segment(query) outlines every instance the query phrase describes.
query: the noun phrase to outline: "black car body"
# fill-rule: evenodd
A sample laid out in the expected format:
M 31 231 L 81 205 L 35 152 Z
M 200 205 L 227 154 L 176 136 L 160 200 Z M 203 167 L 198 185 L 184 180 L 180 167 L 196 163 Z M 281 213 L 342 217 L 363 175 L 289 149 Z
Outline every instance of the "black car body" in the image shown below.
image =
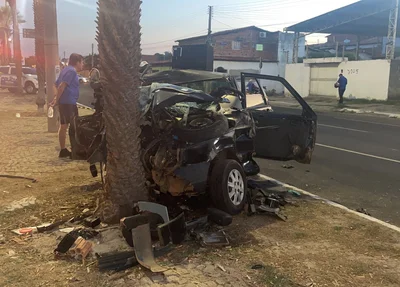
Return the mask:
M 226 74 L 197 71 L 172 70 L 143 76 L 140 98 L 140 103 L 143 115 L 141 125 L 142 130 L 141 143 L 143 149 L 142 160 L 149 182 L 153 183 L 153 189 L 163 193 L 168 193 L 174 196 L 192 196 L 202 194 L 208 191 L 215 205 L 232 214 L 240 212 L 245 202 L 246 177 L 259 173 L 259 167 L 253 157 L 254 153 L 260 157 L 283 160 L 295 159 L 304 163 L 309 163 L 315 143 L 316 131 L 316 115 L 295 90 L 281 77 L 242 73 L 240 78 L 242 91 L 238 90 L 236 79 Z M 87 159 L 92 164 L 106 161 L 105 141 L 106 137 L 101 115 L 101 87 L 95 89 L 96 111 L 93 115 L 76 118 L 74 128 L 70 135 L 74 157 L 78 159 Z M 279 81 L 290 91 L 303 108 L 303 112 L 301 116 L 276 114 L 269 107 L 265 93 L 258 79 Z M 260 87 L 262 100 L 260 105 L 248 109 L 245 82 L 247 78 L 255 79 Z

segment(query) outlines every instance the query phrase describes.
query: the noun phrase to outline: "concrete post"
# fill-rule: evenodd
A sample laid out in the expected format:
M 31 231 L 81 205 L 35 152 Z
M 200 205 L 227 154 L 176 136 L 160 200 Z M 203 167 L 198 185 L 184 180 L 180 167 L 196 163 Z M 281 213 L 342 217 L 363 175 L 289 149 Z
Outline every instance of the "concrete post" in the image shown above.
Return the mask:
M 11 10 L 13 22 L 13 43 L 14 59 L 16 68 L 17 84 L 17 92 L 19 93 L 23 93 L 22 86 L 22 58 L 20 42 L 20 37 L 18 20 L 17 15 L 16 0 L 8 0 Z
M 52 102 L 55 96 L 53 87 L 57 77 L 60 71 L 58 49 L 58 38 L 57 23 L 56 4 L 56 0 L 43 0 L 44 10 L 44 15 L 47 15 L 44 18 L 45 23 L 44 36 L 44 40 L 46 60 L 46 71 L 47 99 L 47 103 Z M 48 132 L 58 132 L 58 113 L 55 113 L 53 118 L 48 118 Z

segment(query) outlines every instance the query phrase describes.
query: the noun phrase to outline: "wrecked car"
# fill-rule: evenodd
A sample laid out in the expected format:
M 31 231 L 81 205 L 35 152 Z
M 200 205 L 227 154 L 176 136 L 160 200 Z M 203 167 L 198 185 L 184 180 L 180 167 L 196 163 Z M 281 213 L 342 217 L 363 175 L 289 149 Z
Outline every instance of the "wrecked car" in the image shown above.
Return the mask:
M 316 136 L 316 115 L 290 84 L 280 77 L 245 73 L 241 74 L 241 91 L 234 78 L 226 74 L 200 71 L 180 70 L 173 70 L 146 75 L 142 78 L 143 84 L 140 91 L 140 104 L 142 111 L 141 129 L 142 161 L 148 181 L 152 183 L 152 189 L 159 193 L 167 193 L 173 196 L 196 196 L 207 193 L 215 206 L 231 214 L 237 214 L 242 210 L 246 201 L 247 177 L 258 174 L 260 169 L 253 156 L 282 160 L 294 159 L 303 163 L 310 163 Z M 70 136 L 74 158 L 88 160 L 92 166 L 92 173 L 96 175 L 93 166 L 96 162 L 106 162 L 105 132 L 101 117 L 102 105 L 102 89 L 95 75 L 91 80 L 95 93 L 95 104 L 96 110 L 93 115 L 76 118 Z M 284 115 L 272 112 L 268 103 L 265 91 L 260 87 L 261 104 L 247 108 L 246 78 L 256 79 L 257 84 L 262 79 L 281 82 L 303 107 L 302 115 Z

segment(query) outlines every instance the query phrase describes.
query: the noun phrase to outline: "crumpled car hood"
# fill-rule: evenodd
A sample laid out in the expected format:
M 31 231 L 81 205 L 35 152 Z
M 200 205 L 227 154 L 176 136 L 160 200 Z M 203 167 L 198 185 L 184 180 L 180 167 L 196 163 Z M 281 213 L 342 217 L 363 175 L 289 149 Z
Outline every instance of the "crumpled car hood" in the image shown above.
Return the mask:
M 154 83 L 150 86 L 141 87 L 139 103 L 143 112 L 143 110 L 147 111 L 152 104 L 153 109 L 161 109 L 175 104 L 181 102 L 192 102 L 201 103 L 210 102 L 210 103 L 219 101 L 218 99 L 212 96 L 201 91 L 178 86 L 170 84 L 164 84 Z

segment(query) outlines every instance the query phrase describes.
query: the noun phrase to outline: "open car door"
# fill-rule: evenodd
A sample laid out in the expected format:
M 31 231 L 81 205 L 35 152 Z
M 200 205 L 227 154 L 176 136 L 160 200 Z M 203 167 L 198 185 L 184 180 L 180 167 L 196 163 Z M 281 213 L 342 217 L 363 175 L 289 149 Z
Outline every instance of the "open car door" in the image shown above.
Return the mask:
M 304 163 L 310 163 L 316 140 L 317 115 L 292 86 L 283 77 L 246 73 L 241 73 L 241 90 L 245 97 L 243 105 L 252 115 L 254 119 L 256 127 L 255 150 L 257 156 L 260 157 L 278 160 L 289 160 L 294 159 L 299 162 Z M 266 109 L 265 100 L 265 92 L 260 84 L 260 80 L 276 81 L 280 82 L 302 107 L 302 111 L 301 115 L 288 114 L 271 111 Z M 248 107 L 248 102 L 254 100 L 255 95 L 250 95 L 246 94 L 246 81 L 253 78 L 259 86 L 261 95 L 260 104 L 256 105 L 252 107 Z

